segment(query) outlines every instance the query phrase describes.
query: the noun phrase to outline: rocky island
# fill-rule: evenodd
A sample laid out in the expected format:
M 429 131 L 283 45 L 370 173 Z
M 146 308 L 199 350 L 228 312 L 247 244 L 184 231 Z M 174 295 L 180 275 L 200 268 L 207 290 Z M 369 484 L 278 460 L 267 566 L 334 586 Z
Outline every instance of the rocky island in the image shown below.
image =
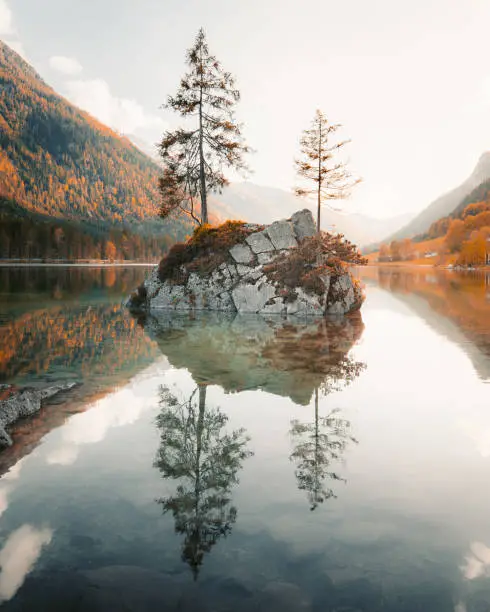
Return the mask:
M 132 310 L 216 311 L 300 316 L 307 315 L 344 315 L 360 308 L 363 298 L 361 287 L 349 271 L 348 265 L 365 263 L 356 247 L 340 236 L 317 232 L 311 212 L 307 209 L 296 212 L 290 219 L 278 220 L 267 227 L 231 220 L 216 228 L 204 225 L 197 229 L 187 243 L 175 245 L 139 288 L 127 300 L 126 305 Z

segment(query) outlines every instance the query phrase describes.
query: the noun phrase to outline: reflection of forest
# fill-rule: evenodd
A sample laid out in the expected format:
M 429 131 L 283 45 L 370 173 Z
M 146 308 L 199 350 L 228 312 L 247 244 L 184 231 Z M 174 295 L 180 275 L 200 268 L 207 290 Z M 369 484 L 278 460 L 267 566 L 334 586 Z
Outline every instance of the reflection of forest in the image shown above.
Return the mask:
M 429 313 L 420 308 L 418 304 L 408 298 L 412 296 L 422 297 L 434 312 L 450 320 L 478 350 L 473 352 L 463 345 L 472 360 L 477 371 L 485 379 L 490 378 L 490 274 L 483 272 L 461 272 L 430 269 L 398 269 L 386 267 L 372 267 L 361 270 L 362 279 L 372 279 L 378 282 L 381 287 L 401 296 L 430 324 L 449 337 L 451 332 L 447 327 L 442 329 L 437 317 L 431 318 Z M 459 341 L 453 334 L 451 339 Z
M 176 488 L 173 494 L 159 500 L 164 513 L 171 512 L 174 518 L 176 532 L 184 536 L 182 547 L 182 560 L 187 562 L 196 579 L 205 554 L 210 551 L 220 538 L 228 536 L 237 517 L 237 509 L 232 504 L 231 495 L 233 487 L 238 483 L 238 474 L 245 459 L 251 454 L 246 448 L 248 440 L 243 429 L 226 432 L 228 417 L 217 408 L 206 406 L 206 386 L 200 383 L 187 400 L 181 401 L 167 388 L 161 388 L 161 411 L 157 419 L 161 440 L 155 463 L 165 479 L 175 481 Z
M 84 378 L 90 376 L 89 382 L 93 384 L 98 377 L 108 378 L 133 365 L 137 362 L 154 357 L 157 352 L 156 347 L 120 306 L 107 304 L 78 308 L 63 305 L 29 311 L 3 324 L 0 328 L 0 382 L 30 383 L 37 377 L 48 380 L 58 380 L 62 378 Z M 131 351 L 126 350 L 131 346 Z
M 41 266 L 7 267 L 0 267 L 0 301 L 5 294 L 9 302 L 22 300 L 24 302 L 35 300 L 51 301 L 76 299 L 84 293 L 87 299 L 93 299 L 98 292 L 104 292 L 105 296 L 113 294 L 119 297 L 129 294 L 141 281 L 146 272 L 147 268 L 142 266 L 126 267 Z
M 148 331 L 157 341 L 162 352 L 175 367 L 188 369 L 197 382 L 220 385 L 226 392 L 259 389 L 278 395 L 290 397 L 297 404 L 308 405 L 315 391 L 337 369 L 341 369 L 347 354 L 363 333 L 363 325 L 360 311 L 350 316 L 337 320 L 313 319 L 283 319 L 279 317 L 240 316 L 223 313 L 203 313 L 197 316 L 178 316 L 161 313 L 147 317 L 143 322 Z
M 83 411 L 88 403 L 120 386 L 142 369 L 153 362 L 159 353 L 158 348 L 135 322 L 120 306 L 105 304 L 83 307 L 63 303 L 58 306 L 31 310 L 0 324 L 0 381 L 18 385 L 42 384 L 64 380 L 76 380 L 83 383 L 68 395 L 69 402 L 45 408 L 25 422 L 19 422 L 13 428 L 14 446 L 3 451 L 0 455 L 0 474 L 4 473 L 8 468 L 34 449 L 42 438 L 51 430 L 62 425 L 68 416 Z M 55 404 L 60 400 L 55 398 Z

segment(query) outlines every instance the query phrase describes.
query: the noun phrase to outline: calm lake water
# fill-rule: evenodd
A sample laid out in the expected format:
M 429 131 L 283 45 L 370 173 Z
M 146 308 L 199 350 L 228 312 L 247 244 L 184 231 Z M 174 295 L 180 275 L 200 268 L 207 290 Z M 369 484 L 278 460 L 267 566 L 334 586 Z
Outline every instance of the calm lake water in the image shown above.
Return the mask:
M 210 315 L 134 318 L 120 307 L 121 300 L 148 272 L 143 268 L 1 268 L 0 273 L 0 382 L 23 386 L 73 379 L 81 384 L 11 431 L 16 444 L 0 454 L 0 609 L 30 611 L 139 611 L 490 612 L 490 278 L 483 274 L 368 267 L 360 272 L 368 296 L 361 313 L 341 321 L 319 322 Z

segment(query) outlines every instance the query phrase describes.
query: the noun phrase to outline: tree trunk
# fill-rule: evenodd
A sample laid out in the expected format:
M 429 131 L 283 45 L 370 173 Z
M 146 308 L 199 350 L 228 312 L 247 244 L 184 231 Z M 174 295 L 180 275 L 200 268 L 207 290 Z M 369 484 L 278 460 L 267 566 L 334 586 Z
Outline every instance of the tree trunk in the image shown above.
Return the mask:
M 321 121 L 319 121 L 319 134 L 318 157 L 318 183 L 317 206 L 317 233 L 320 234 L 320 228 L 321 206 L 321 188 L 322 184 L 321 167 L 322 140 L 322 130 Z
M 203 142 L 203 123 L 202 119 L 203 93 L 203 76 L 202 69 L 203 71 L 202 58 L 202 50 L 201 52 L 201 81 L 200 92 L 199 115 L 199 145 L 200 167 L 200 183 L 201 205 L 201 220 L 202 224 L 208 224 L 207 196 L 206 190 L 205 169 Z

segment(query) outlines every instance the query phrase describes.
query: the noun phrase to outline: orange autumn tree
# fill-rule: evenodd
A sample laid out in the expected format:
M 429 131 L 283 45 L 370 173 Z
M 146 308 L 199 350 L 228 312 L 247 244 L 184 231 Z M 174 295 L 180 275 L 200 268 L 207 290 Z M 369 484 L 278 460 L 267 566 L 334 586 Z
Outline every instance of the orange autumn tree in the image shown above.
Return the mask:
M 465 236 L 465 223 L 459 219 L 455 219 L 450 223 L 448 231 L 445 240 L 445 244 L 449 251 L 452 253 L 459 251 L 464 240 Z
M 487 243 L 487 233 L 483 231 L 476 231 L 471 234 L 470 239 L 464 242 L 461 249 L 460 255 L 457 261 L 458 265 L 483 265 L 486 263 Z

